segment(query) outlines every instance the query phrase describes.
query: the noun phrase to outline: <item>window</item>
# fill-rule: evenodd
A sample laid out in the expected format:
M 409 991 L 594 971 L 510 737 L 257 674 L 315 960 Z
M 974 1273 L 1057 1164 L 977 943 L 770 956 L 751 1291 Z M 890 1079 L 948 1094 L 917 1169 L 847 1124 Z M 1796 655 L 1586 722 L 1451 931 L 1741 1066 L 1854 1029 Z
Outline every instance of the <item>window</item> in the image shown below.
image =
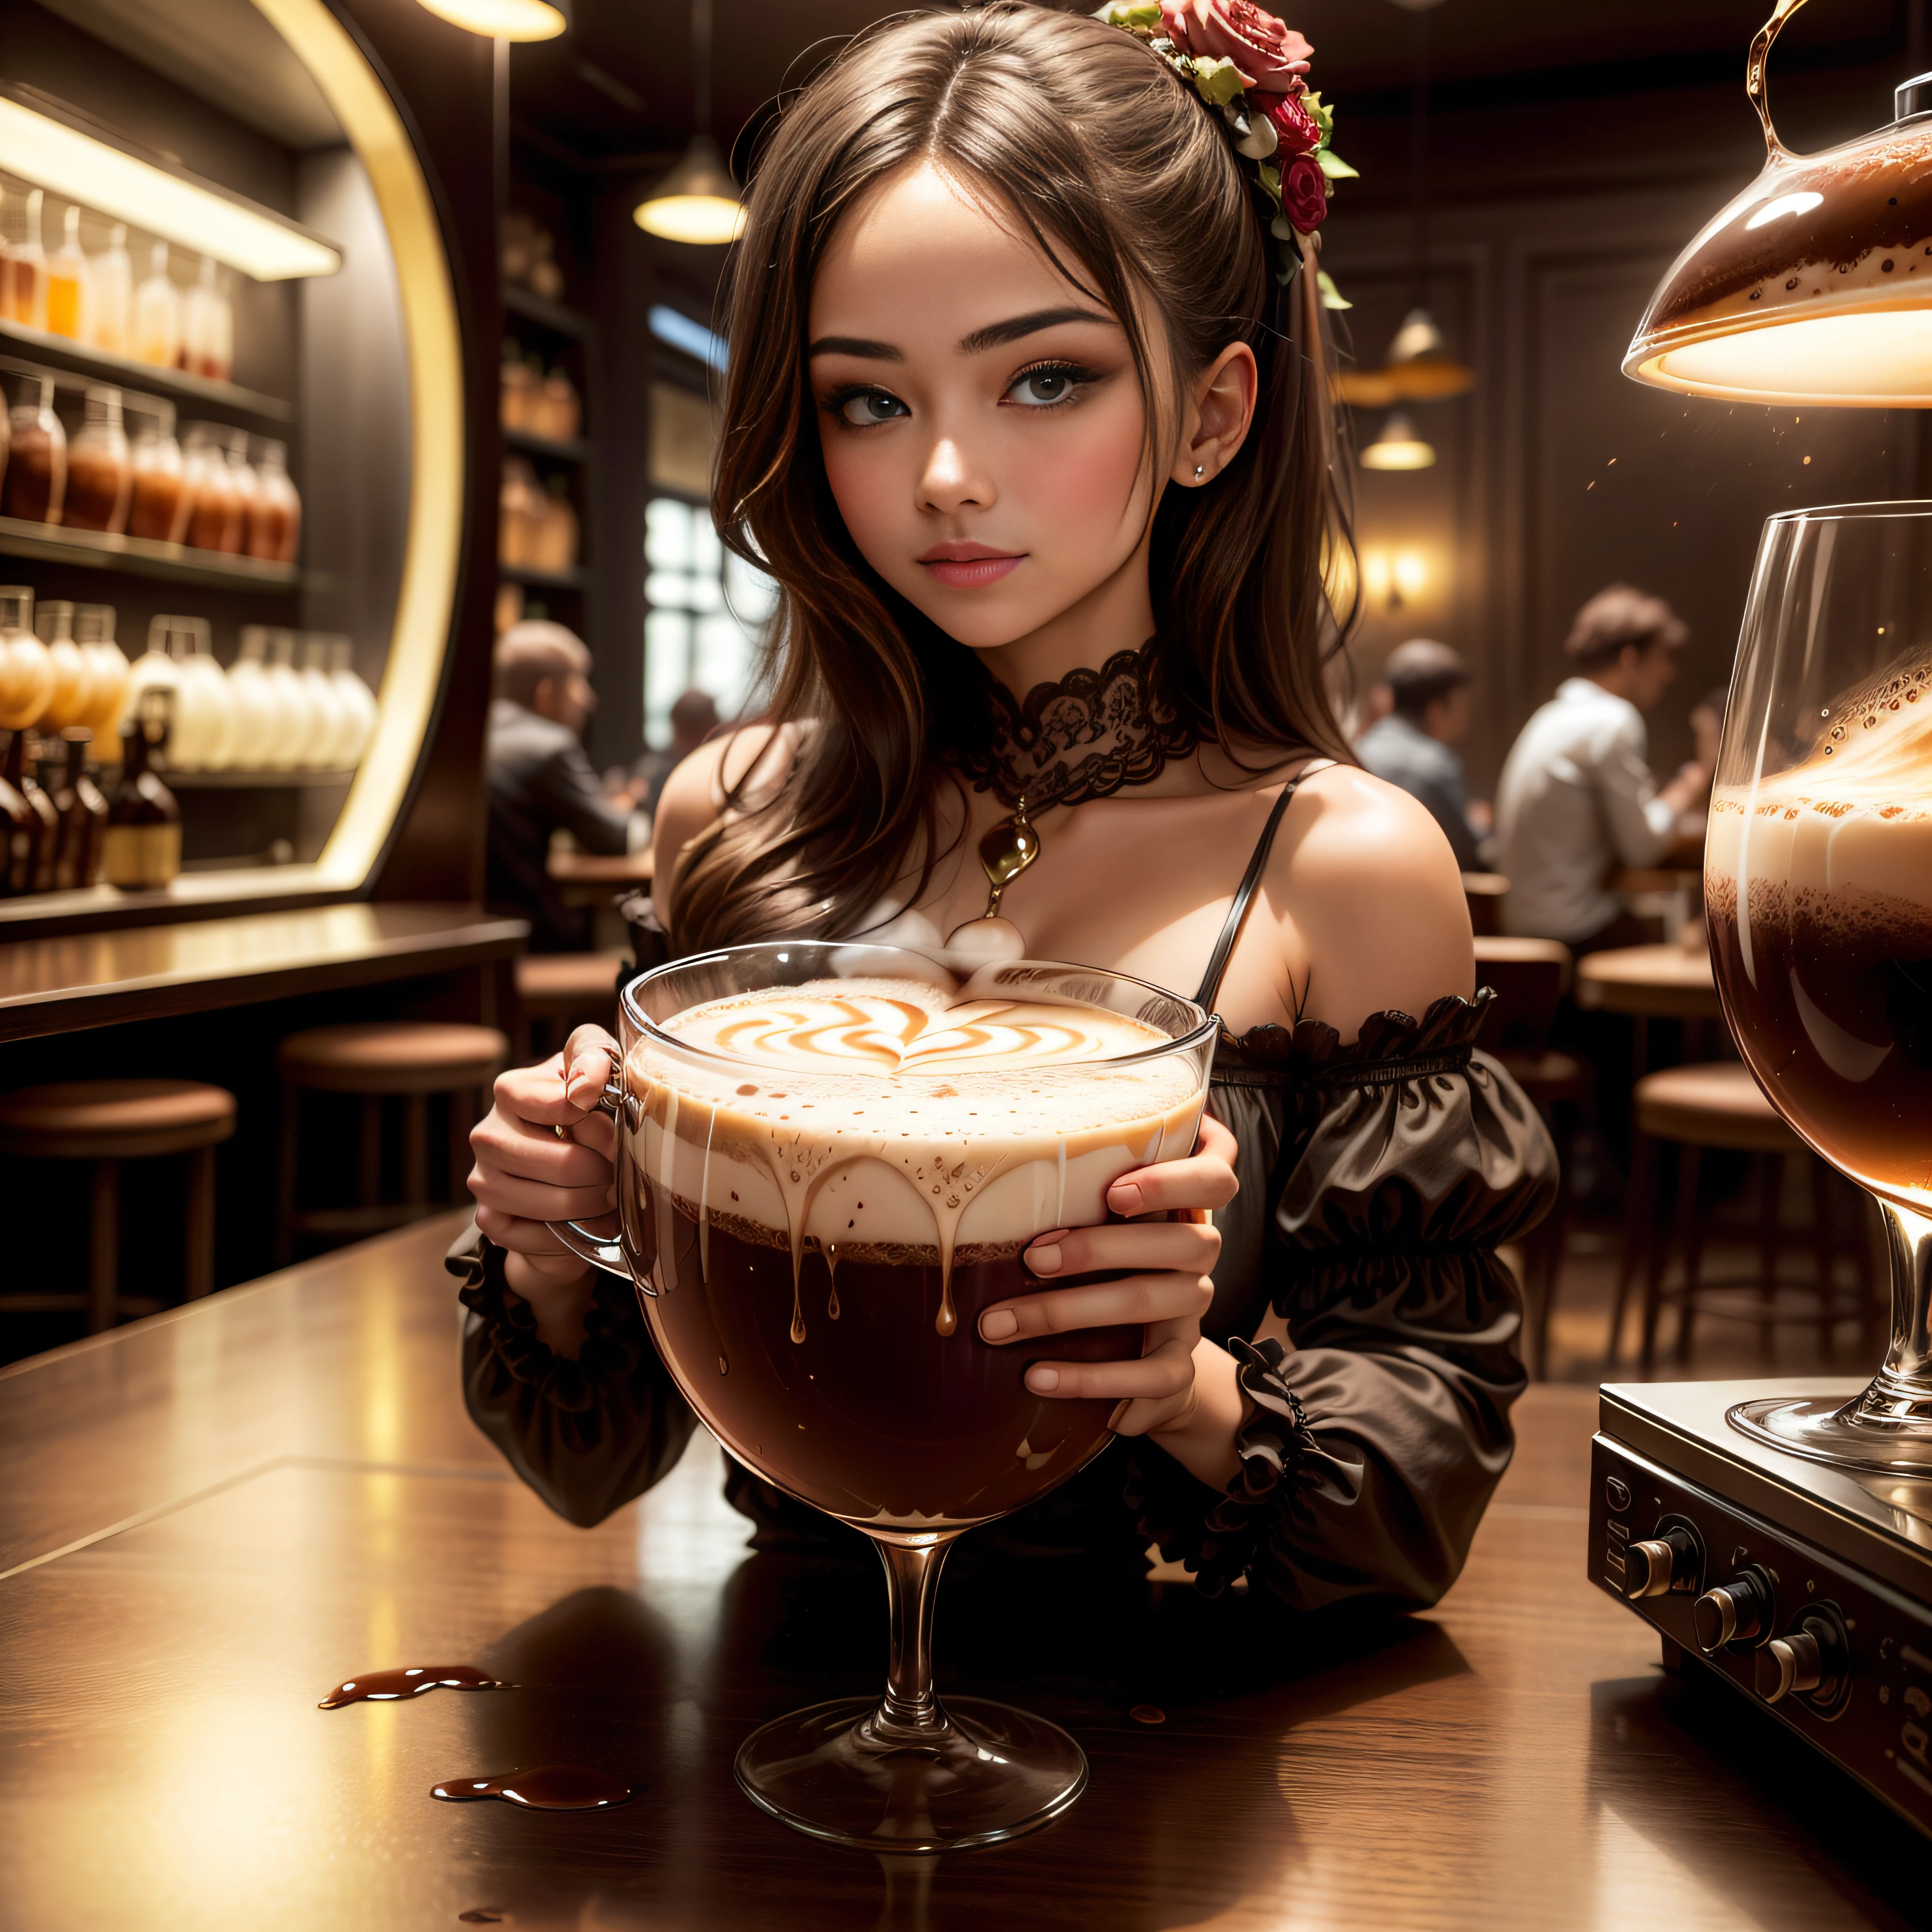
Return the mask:
M 711 697 L 726 721 L 740 715 L 749 698 L 759 651 L 777 602 L 777 586 L 766 574 L 724 550 L 705 510 L 671 496 L 650 500 L 646 508 L 645 593 L 650 608 L 646 622 L 645 737 L 649 744 L 660 749 L 669 744 L 670 706 L 686 689 L 696 687 Z

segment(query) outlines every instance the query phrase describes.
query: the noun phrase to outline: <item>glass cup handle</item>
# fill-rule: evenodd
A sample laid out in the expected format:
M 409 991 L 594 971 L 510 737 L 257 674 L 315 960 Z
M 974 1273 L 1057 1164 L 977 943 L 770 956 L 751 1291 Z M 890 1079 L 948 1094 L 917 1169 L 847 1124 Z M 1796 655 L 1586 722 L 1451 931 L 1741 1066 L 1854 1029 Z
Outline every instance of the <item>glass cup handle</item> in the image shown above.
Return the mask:
M 593 1266 L 627 1280 L 633 1279 L 620 1239 L 592 1232 L 576 1220 L 565 1220 L 546 1223 L 548 1228 L 570 1251 Z M 621 1124 L 626 1095 L 621 1058 L 612 1053 L 609 1078 L 598 1102 L 598 1108 Z

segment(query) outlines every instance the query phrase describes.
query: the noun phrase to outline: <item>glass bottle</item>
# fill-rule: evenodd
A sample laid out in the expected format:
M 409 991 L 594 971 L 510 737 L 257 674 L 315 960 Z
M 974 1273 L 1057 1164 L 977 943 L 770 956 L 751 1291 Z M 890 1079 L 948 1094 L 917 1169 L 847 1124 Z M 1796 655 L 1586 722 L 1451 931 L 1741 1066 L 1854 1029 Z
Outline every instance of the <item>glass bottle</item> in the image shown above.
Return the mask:
M 130 449 L 123 426 L 122 394 L 117 388 L 94 386 L 85 392 L 83 424 L 68 446 L 66 487 L 62 518 L 64 526 L 118 533 L 126 528 L 132 493 L 133 472 Z
M 16 401 L 10 411 L 9 458 L 0 494 L 0 514 L 28 521 L 58 524 L 61 520 L 67 478 L 67 437 L 53 407 L 54 382 L 50 376 L 28 382 L 31 400 Z
M 233 554 L 241 548 L 242 507 L 228 467 L 224 432 L 212 424 L 189 424 L 184 442 L 184 472 L 192 501 L 184 539 L 191 548 Z
M 65 210 L 63 239 L 60 247 L 46 263 L 46 318 L 44 326 L 48 332 L 78 340 L 81 338 L 89 304 L 90 276 L 88 261 L 80 242 L 80 208 L 70 202 Z
M 181 446 L 174 433 L 174 416 L 171 406 L 159 405 L 160 412 L 146 418 L 130 452 L 131 490 L 126 530 L 129 535 L 157 542 L 179 543 L 183 540 L 192 508 Z
M 255 771 L 270 768 L 281 716 L 278 694 L 268 675 L 266 663 L 269 628 L 253 624 L 243 628 L 239 655 L 228 675 L 236 719 L 236 764 Z
M 46 308 L 46 265 L 41 242 L 40 229 L 44 198 L 42 190 L 35 189 L 11 198 L 19 208 L 18 226 L 10 227 L 8 242 L 8 286 L 6 318 L 22 326 L 45 329 Z
M 73 635 L 74 604 L 65 600 L 47 599 L 39 602 L 34 616 L 34 630 L 46 648 L 53 669 L 52 689 L 36 725 L 50 733 L 86 721 L 92 710 L 93 668 Z
M 313 725 L 308 692 L 293 664 L 296 635 L 292 630 L 278 628 L 269 632 L 267 676 L 277 715 L 263 763 L 270 769 L 285 770 L 298 768 L 306 760 Z
M 11 731 L 5 758 L 4 774 L 7 784 L 22 797 L 33 816 L 32 848 L 28 862 L 25 890 L 38 892 L 52 888 L 59 837 L 59 818 L 50 798 L 27 768 L 32 742 L 29 732 L 23 728 Z
M 158 614 L 150 620 L 146 650 L 129 667 L 128 680 L 120 712 L 120 721 L 124 730 L 128 722 L 136 716 L 148 691 L 158 688 L 168 694 L 165 720 L 171 732 L 175 720 L 174 705 L 180 682 L 180 668 L 169 650 L 174 628 L 188 620 L 166 614 Z
M 131 259 L 126 245 L 127 226 L 118 222 L 112 226 L 108 248 L 90 259 L 91 299 L 86 311 L 86 340 L 91 346 L 112 355 L 128 356 L 132 343 L 133 278 Z
M 169 273 L 169 248 L 166 242 L 157 242 L 152 248 L 148 273 L 136 290 L 134 296 L 133 350 L 136 359 L 154 366 L 173 368 L 180 360 L 182 340 L 182 306 L 179 294 Z
M 108 811 L 108 801 L 86 768 L 94 734 L 85 726 L 69 726 L 62 730 L 58 743 L 63 758 L 57 770 L 50 755 L 53 741 L 43 740 L 41 782 L 55 808 L 60 829 L 52 881 L 55 890 L 74 890 L 95 885 L 100 880 L 102 834 Z
M 212 652 L 208 622 L 198 617 L 171 618 L 166 646 L 179 671 L 170 764 L 183 770 L 224 769 L 233 761 L 236 734 L 236 706 L 226 674 Z
M 279 562 L 293 562 L 298 549 L 302 508 L 300 499 L 286 467 L 286 446 L 278 440 L 266 440 L 260 443 L 254 470 L 257 490 L 247 518 L 246 553 L 252 557 Z
M 142 691 L 124 731 L 122 773 L 110 797 L 102 838 L 101 876 L 106 884 L 130 890 L 165 886 L 179 874 L 182 828 L 178 804 L 150 764 L 167 739 L 173 693 L 157 686 Z
M 54 688 L 54 668 L 50 652 L 32 628 L 34 592 L 28 586 L 0 586 L 0 729 L 23 729 L 35 722 L 44 712 Z
M 334 770 L 341 768 L 344 742 L 353 728 L 354 720 L 344 712 L 342 700 L 328 673 L 328 644 L 326 638 L 310 636 L 302 641 L 301 678 L 308 711 L 309 728 L 304 740 L 302 765 L 307 769 Z
M 529 568 L 535 566 L 536 534 L 540 518 L 542 498 L 531 465 L 521 457 L 511 457 L 504 462 L 500 495 L 499 544 L 500 563 L 511 568 Z
M 559 573 L 568 572 L 576 566 L 580 542 L 580 528 L 577 513 L 567 497 L 568 478 L 560 472 L 553 473 L 547 480 L 545 492 L 540 499 L 532 560 L 539 569 Z
M 198 376 L 222 381 L 229 380 L 232 369 L 233 328 L 232 308 L 218 280 L 217 265 L 212 256 L 202 256 L 199 279 L 189 292 L 183 316 L 182 350 L 178 365 Z
M 358 764 L 374 729 L 379 712 L 375 694 L 352 668 L 352 646 L 350 638 L 338 636 L 329 640 L 330 677 L 349 723 L 338 747 L 338 764 L 344 770 Z
M 74 613 L 74 634 L 90 668 L 92 686 L 89 715 L 81 722 L 92 730 L 99 763 L 109 766 L 118 762 L 121 748 L 119 728 L 128 692 L 131 668 L 126 656 L 116 640 L 116 613 L 113 607 L 100 604 L 77 604 Z
M 560 368 L 554 368 L 542 382 L 541 392 L 543 424 L 542 434 L 556 441 L 568 442 L 577 439 L 581 424 L 580 398 L 566 373 Z
M 229 431 L 224 455 L 234 507 L 229 533 L 232 540 L 230 554 L 239 555 L 246 552 L 250 523 L 256 513 L 260 499 L 260 482 L 256 470 L 248 459 L 248 439 L 244 431 Z
M 504 342 L 500 372 L 500 419 L 502 429 L 526 432 L 530 428 L 530 411 L 535 374 L 524 358 L 520 346 L 513 338 Z

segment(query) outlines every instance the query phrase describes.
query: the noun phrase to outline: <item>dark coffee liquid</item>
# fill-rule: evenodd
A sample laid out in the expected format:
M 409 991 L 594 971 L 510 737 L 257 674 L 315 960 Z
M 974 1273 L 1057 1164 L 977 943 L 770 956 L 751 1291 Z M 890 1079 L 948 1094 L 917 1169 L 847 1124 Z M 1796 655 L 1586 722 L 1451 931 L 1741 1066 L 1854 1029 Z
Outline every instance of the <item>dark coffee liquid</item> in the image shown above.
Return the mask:
M 1932 1207 L 1932 905 L 1872 892 L 1826 893 L 1760 878 L 1752 880 L 1748 909 L 1752 970 L 1747 972 L 1738 926 L 1735 882 L 1713 875 L 1707 886 L 1714 968 L 1745 1061 L 1793 1125 L 1825 1155 L 1865 1185 L 1922 1212 Z
M 1018 1248 L 964 1244 L 956 1251 L 950 1284 L 956 1326 L 938 1333 L 942 1280 L 935 1248 L 805 1253 L 795 1286 L 790 1252 L 772 1234 L 712 1209 L 704 1246 L 692 1204 L 671 1196 L 661 1222 L 640 1169 L 626 1162 L 626 1234 L 659 1293 L 643 1302 L 654 1339 L 700 1415 L 729 1450 L 807 1502 L 859 1526 L 908 1528 L 978 1522 L 1020 1508 L 1073 1474 L 1106 1443 L 1114 1401 L 1056 1400 L 1028 1391 L 1022 1377 L 1034 1361 L 1131 1360 L 1142 1350 L 1138 1327 L 1089 1330 L 994 1348 L 979 1338 L 976 1320 L 987 1306 L 1045 1286 L 1022 1266 Z M 656 1252 L 658 1226 L 670 1230 L 670 1252 Z
M 517 1687 L 495 1679 L 476 1666 L 464 1664 L 454 1666 L 401 1667 L 364 1673 L 339 1685 L 317 1707 L 326 1710 L 361 1701 L 388 1701 L 409 1698 L 439 1687 L 468 1690 L 508 1689 Z
M 497 1798 L 522 1808 L 549 1810 L 577 1810 L 610 1807 L 626 1802 L 633 1795 L 632 1788 L 621 1780 L 594 1768 L 577 1765 L 542 1766 L 500 1776 L 447 1780 L 433 1786 L 431 1796 L 448 1802 L 467 1802 Z

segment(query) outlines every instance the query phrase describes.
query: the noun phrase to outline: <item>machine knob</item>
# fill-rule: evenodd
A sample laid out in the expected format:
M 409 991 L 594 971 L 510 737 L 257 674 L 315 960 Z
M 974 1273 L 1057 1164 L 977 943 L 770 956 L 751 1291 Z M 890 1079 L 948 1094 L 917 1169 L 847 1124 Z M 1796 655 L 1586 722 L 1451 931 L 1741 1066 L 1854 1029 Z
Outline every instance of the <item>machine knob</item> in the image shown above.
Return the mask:
M 1700 1648 L 1708 1655 L 1730 1643 L 1749 1641 L 1761 1634 L 1772 1613 L 1772 1596 L 1765 1580 L 1759 1574 L 1748 1570 L 1699 1595 L 1691 1607 L 1694 1629 Z
M 1756 1654 L 1756 1689 L 1766 1702 L 1775 1704 L 1787 1695 L 1816 1694 L 1821 1700 L 1834 1696 L 1849 1663 L 1839 1632 L 1822 1616 L 1804 1618 L 1796 1629 L 1772 1640 Z
M 1625 1588 L 1628 1598 L 1638 1600 L 1693 1588 L 1699 1563 L 1696 1543 L 1687 1531 L 1673 1526 L 1657 1538 L 1631 1542 L 1626 1552 Z

